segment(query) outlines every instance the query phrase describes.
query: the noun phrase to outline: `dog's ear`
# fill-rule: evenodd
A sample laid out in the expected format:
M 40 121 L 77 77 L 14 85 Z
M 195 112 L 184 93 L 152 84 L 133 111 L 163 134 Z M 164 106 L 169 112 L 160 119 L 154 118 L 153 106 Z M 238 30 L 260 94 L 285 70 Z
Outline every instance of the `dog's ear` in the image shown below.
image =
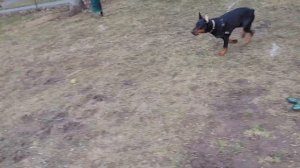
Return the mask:
M 209 18 L 207 14 L 206 14 L 204 18 L 206 22 L 209 22 Z
M 203 18 L 200 12 L 199 13 L 199 20 Z

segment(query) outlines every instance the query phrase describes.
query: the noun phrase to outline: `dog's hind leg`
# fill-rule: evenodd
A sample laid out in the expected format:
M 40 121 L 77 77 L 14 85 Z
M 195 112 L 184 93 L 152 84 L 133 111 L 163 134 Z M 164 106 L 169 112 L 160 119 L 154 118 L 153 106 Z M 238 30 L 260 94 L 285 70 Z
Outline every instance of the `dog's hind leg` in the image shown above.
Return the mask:
M 251 18 L 244 22 L 244 24 L 243 28 L 244 32 L 243 31 L 242 37 L 245 38 L 245 45 L 249 44 L 251 42 L 252 38 L 253 34 L 254 36 L 255 31 L 251 29 L 253 21 L 254 21 L 255 17 L 254 12 L 252 16 L 251 17 Z

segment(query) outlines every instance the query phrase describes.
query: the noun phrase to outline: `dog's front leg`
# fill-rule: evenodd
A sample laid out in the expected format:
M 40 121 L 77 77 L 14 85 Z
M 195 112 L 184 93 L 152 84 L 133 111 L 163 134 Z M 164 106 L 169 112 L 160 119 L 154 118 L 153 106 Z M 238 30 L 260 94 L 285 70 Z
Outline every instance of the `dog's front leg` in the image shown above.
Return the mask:
M 224 56 L 227 52 L 228 50 L 229 36 L 228 37 L 227 35 L 223 37 L 223 39 L 224 43 L 223 48 L 219 53 L 220 56 Z

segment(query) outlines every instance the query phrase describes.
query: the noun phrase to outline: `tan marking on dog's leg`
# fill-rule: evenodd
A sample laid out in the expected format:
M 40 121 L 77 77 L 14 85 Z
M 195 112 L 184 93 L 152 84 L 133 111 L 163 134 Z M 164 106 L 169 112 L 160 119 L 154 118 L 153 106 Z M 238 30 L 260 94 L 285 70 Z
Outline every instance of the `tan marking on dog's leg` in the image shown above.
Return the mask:
M 244 45 L 245 45 L 249 44 L 252 40 L 252 34 L 250 33 L 245 33 L 245 40 Z
M 219 56 L 223 56 L 227 53 L 228 49 L 229 48 L 224 48 L 219 52 Z

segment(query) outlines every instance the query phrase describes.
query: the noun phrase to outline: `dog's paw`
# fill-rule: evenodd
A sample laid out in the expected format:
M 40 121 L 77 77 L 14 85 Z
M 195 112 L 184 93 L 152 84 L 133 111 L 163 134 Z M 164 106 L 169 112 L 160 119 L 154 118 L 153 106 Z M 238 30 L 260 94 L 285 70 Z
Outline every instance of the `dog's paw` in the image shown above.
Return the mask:
M 252 36 L 248 36 L 245 38 L 244 45 L 244 46 L 249 45 L 247 44 L 251 43 L 252 39 Z
M 229 39 L 229 43 L 235 44 L 239 42 L 238 41 L 237 39 Z
M 225 54 L 226 54 L 228 49 L 226 48 L 225 48 L 219 52 L 219 56 L 225 56 Z

